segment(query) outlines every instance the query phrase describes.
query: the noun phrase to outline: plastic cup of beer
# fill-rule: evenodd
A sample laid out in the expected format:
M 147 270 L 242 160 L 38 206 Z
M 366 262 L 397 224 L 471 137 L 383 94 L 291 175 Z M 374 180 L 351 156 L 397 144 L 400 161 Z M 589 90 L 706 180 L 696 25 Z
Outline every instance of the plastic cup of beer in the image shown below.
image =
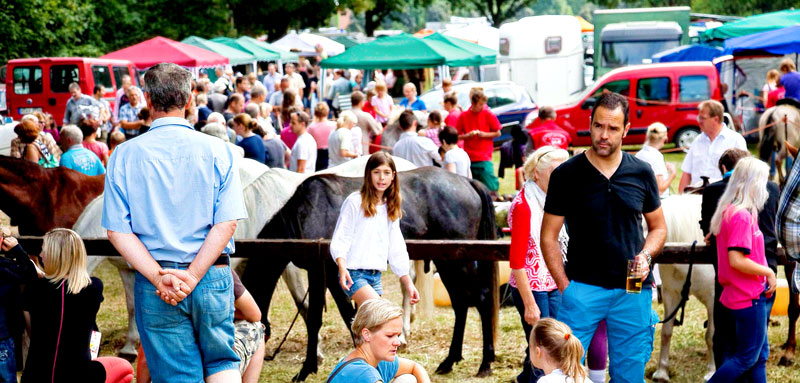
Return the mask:
M 640 294 L 641 292 L 643 280 L 643 271 L 637 259 L 632 260 L 628 260 L 627 268 L 626 291 L 629 294 Z

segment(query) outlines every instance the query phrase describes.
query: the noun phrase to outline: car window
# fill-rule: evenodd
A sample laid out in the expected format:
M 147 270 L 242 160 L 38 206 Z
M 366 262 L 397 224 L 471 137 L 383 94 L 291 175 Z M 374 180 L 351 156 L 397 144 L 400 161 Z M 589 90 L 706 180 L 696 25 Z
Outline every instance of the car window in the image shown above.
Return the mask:
M 684 76 L 679 78 L 679 102 L 697 102 L 706 100 L 711 98 L 710 91 L 710 86 L 708 77 L 703 75 L 695 75 L 691 76 Z
M 67 93 L 69 90 L 69 85 L 74 82 L 79 82 L 79 70 L 77 65 L 55 65 L 50 67 L 50 87 L 52 92 L 57 93 Z
M 130 75 L 129 71 L 127 67 L 119 66 L 114 66 L 113 69 L 113 73 L 114 79 L 117 89 L 121 87 L 122 81 L 122 76 L 125 75 Z
M 440 90 L 433 90 L 424 94 L 419 97 L 425 104 L 427 110 L 442 110 L 443 108 L 442 102 L 443 98 L 443 92 Z
M 517 100 L 517 96 L 513 89 L 509 88 L 501 87 L 493 88 L 486 90 L 486 95 L 488 99 L 487 104 L 490 108 L 494 108 L 503 106 L 515 103 Z
M 97 65 L 93 65 L 92 70 L 95 86 L 101 85 L 107 90 L 113 89 L 113 85 L 111 79 L 111 74 L 109 68 L 106 66 Z
M 608 82 L 596 90 L 592 97 L 598 97 L 602 94 L 604 90 L 609 90 L 607 91 L 618 93 L 624 96 L 628 96 L 630 93 L 630 80 L 618 80 L 616 81 Z
M 42 69 L 38 66 L 30 66 L 26 67 L 16 67 L 13 71 L 13 80 L 14 92 L 19 95 L 28 94 L 35 94 L 42 93 L 43 89 Z
M 670 84 L 670 77 L 657 77 L 655 78 L 642 78 L 637 81 L 637 98 L 641 100 L 650 101 L 656 101 L 658 102 L 651 103 L 639 102 L 640 105 L 660 105 L 664 102 L 668 103 L 671 99 Z

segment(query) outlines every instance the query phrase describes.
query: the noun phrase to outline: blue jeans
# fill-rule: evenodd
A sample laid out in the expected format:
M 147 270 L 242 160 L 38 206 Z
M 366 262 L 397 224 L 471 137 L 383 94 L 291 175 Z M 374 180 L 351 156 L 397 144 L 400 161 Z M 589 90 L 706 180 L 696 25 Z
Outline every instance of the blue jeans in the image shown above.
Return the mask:
M 557 315 L 557 319 L 567 324 L 582 343 L 584 350 L 588 349 L 600 321 L 606 319 L 609 357 L 609 371 L 612 382 L 643 383 L 645 374 L 645 365 L 650 358 L 653 348 L 655 326 L 660 319 L 652 309 L 652 289 L 643 286 L 641 294 L 627 294 L 625 289 L 611 289 L 572 281 L 562 295 L 562 304 Z
M 189 296 L 175 306 L 163 302 L 156 294 L 156 288 L 143 276 L 137 271 L 135 285 L 135 299 L 136 321 L 152 378 L 154 382 L 181 382 L 202 383 L 206 377 L 225 370 L 238 370 L 240 361 L 233 349 L 235 332 L 233 320 L 234 306 L 232 275 L 229 267 L 212 266 Z
M 348 297 L 352 299 L 353 295 L 360 289 L 366 286 L 371 286 L 374 291 L 381 297 L 383 294 L 382 283 L 381 279 L 382 275 L 381 271 L 377 270 L 351 269 L 347 269 L 353 282 L 353 284 L 349 290 L 343 290 Z
M 517 381 L 521 383 L 536 382 L 545 375 L 542 370 L 532 366 L 529 353 L 530 347 L 530 334 L 532 330 L 532 326 L 527 323 L 524 318 L 524 311 L 525 313 L 524 303 L 517 288 L 511 287 L 512 299 L 520 315 L 523 328 L 528 346 L 525 350 L 525 358 L 522 372 L 517 376 Z M 539 318 L 555 318 L 561 305 L 561 292 L 556 288 L 555 290 L 548 292 L 531 291 L 535 301 L 541 313 Z
M 769 305 L 763 293 L 758 299 L 753 299 L 751 307 L 737 310 L 729 310 L 735 322 L 736 349 L 735 353 L 726 359 L 709 381 L 709 383 L 722 382 L 735 382 L 741 377 L 745 377 L 749 383 L 766 383 L 766 362 L 769 355 L 769 346 L 767 328 L 767 320 L 769 313 L 767 309 Z
M 7 382 L 17 382 L 15 352 L 14 353 L 15 344 L 12 337 L 9 337 L 5 339 L 0 339 L 0 382 L 4 383 Z

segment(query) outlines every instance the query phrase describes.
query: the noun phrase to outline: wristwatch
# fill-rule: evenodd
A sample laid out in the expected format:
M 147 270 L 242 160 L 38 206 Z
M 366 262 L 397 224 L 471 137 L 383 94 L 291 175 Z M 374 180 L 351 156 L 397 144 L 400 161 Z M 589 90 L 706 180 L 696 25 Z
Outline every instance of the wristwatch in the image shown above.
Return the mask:
M 645 255 L 648 265 L 650 265 L 652 262 L 652 258 L 649 251 L 645 249 L 644 249 L 640 251 L 640 255 L 641 254 Z

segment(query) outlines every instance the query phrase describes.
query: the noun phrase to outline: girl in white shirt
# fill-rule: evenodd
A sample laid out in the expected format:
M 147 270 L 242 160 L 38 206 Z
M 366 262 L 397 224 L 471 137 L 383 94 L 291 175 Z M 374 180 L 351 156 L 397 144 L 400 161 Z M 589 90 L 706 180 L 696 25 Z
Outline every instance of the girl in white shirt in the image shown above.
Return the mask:
M 330 246 L 331 254 L 339 268 L 339 281 L 345 293 L 358 305 L 368 299 L 378 298 L 383 295 L 381 279 L 381 272 L 386 269 L 387 261 L 407 291 L 413 305 L 419 300 L 419 295 L 409 275 L 409 257 L 400 227 L 401 212 L 401 198 L 395 165 L 390 155 L 384 152 L 375 152 L 368 160 L 365 169 L 364 182 L 360 192 L 354 192 L 347 197 L 342 205 Z
M 538 383 L 590 383 L 585 370 L 581 363 L 584 350 L 579 339 L 573 335 L 570 328 L 564 323 L 552 318 L 545 318 L 537 321 L 531 332 L 531 338 L 529 343 L 531 363 L 536 367 L 543 370 L 547 374 L 539 379 Z

